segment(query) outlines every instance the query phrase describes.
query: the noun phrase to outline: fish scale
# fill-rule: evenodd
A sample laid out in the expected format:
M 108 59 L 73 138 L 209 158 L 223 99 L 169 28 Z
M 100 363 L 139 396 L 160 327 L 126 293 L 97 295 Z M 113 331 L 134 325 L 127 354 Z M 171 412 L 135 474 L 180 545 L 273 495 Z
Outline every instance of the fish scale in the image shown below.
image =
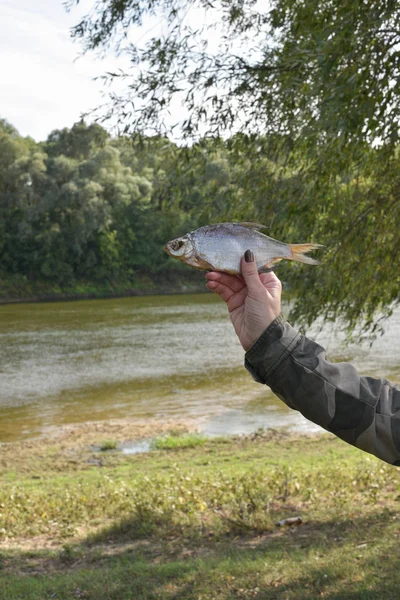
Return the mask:
M 233 270 L 237 269 L 242 254 L 242 246 L 239 240 L 232 236 L 225 236 L 220 234 L 219 230 L 206 230 L 204 233 L 201 229 L 191 234 L 196 255 L 204 259 L 215 267 L 222 267 L 221 259 L 223 261 L 223 265 L 226 269 Z
M 303 255 L 305 253 L 323 246 L 319 244 L 289 244 L 274 239 L 260 232 L 264 226 L 256 223 L 222 223 L 213 225 L 205 226 L 167 243 L 164 250 L 173 257 L 200 270 L 215 270 L 239 275 L 241 260 L 245 251 L 250 249 L 254 254 L 259 272 L 267 270 L 282 259 L 287 259 L 310 264 L 319 264 L 316 260 Z

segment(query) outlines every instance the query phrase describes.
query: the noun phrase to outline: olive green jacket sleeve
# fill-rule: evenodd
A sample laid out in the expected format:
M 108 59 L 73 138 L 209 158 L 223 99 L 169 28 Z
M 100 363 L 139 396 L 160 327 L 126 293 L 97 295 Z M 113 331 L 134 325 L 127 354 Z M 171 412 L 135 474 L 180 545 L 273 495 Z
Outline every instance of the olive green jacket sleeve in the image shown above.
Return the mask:
M 277 396 L 290 407 L 301 412 L 305 417 L 349 443 L 374 455 L 391 464 L 400 466 L 400 388 L 385 380 L 362 376 L 350 363 L 329 363 L 325 357 L 325 351 L 321 346 L 299 333 L 279 317 L 265 331 L 245 355 L 245 365 L 256 381 L 267 384 Z

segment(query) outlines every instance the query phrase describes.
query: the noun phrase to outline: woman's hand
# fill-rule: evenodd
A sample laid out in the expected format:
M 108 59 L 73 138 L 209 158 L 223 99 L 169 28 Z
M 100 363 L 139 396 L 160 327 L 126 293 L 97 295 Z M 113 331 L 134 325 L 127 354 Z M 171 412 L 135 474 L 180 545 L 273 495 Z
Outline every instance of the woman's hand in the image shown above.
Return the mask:
M 245 351 L 247 351 L 260 336 L 267 327 L 281 314 L 281 283 L 273 272 L 264 273 L 259 276 L 253 253 L 247 250 L 241 263 L 242 276 L 231 275 L 219 272 L 210 272 L 206 274 L 207 284 L 208 289 L 218 294 L 226 302 L 234 328 Z

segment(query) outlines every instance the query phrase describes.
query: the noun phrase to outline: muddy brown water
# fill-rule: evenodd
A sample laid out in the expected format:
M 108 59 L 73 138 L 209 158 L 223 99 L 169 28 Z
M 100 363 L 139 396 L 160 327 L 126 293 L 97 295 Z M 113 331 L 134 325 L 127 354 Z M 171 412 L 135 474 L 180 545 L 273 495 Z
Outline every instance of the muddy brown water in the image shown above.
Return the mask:
M 315 431 L 316 427 L 283 405 L 266 387 L 255 383 L 243 367 L 243 352 L 230 324 L 224 304 L 212 294 L 133 297 L 121 299 L 10 305 L 0 307 L 0 441 L 11 441 L 39 435 L 62 425 L 112 419 L 154 419 L 161 422 L 175 419 L 195 421 L 206 434 L 248 433 L 260 427 L 290 426 L 299 431 Z M 387 333 L 370 348 L 368 344 L 345 347 L 342 338 L 335 336 L 328 327 L 318 335 L 317 341 L 328 346 L 329 357 L 334 360 L 349 359 L 366 374 L 387 376 L 393 380 L 400 380 L 400 311 L 396 311 L 387 325 Z

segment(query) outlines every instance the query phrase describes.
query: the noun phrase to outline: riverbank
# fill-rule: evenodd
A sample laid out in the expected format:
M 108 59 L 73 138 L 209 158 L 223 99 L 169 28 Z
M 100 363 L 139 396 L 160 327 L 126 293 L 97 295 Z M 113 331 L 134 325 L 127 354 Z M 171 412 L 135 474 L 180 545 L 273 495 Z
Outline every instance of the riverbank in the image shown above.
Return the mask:
M 32 600 L 84 598 L 94 600 L 142 599 L 223 600 L 254 598 L 266 600 L 307 600 L 311 598 L 387 600 L 398 598 L 400 579 L 398 544 L 400 536 L 399 503 L 400 471 L 352 448 L 330 435 L 299 436 L 280 430 L 260 431 L 249 436 L 208 439 L 189 431 L 186 423 L 149 424 L 122 421 L 65 428 L 42 439 L 5 444 L 0 447 L 0 598 Z M 116 450 L 119 442 L 141 440 L 155 436 L 150 453 L 124 454 Z M 278 527 L 277 522 L 300 515 L 303 524 Z
M 18 277 L 7 279 L 0 279 L 0 304 L 24 303 L 29 302 L 49 302 L 92 299 L 100 299 L 152 295 L 161 295 L 205 292 L 204 277 L 198 273 L 190 271 L 185 277 L 172 273 L 170 277 L 159 277 L 139 276 L 133 281 L 109 281 L 105 283 L 81 281 L 69 286 L 61 286 L 43 281 L 29 281 L 23 277 Z

